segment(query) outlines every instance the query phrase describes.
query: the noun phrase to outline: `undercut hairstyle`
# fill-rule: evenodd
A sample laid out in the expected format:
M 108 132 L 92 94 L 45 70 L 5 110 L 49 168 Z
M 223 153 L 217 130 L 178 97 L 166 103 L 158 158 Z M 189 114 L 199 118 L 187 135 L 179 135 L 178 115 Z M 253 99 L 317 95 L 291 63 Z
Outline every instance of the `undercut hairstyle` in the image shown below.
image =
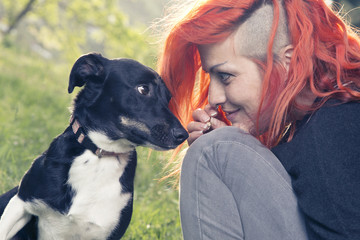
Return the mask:
M 246 19 L 242 19 L 242 22 L 234 32 L 236 49 L 239 49 L 241 55 L 246 57 L 253 58 L 264 61 L 266 59 L 268 43 L 271 35 L 273 18 L 273 6 L 269 3 L 264 3 L 250 15 Z M 275 57 L 281 49 L 285 47 L 291 43 L 288 31 L 286 17 L 285 12 L 283 7 L 279 7 L 279 17 L 278 26 L 273 41 L 272 51 Z
M 268 41 L 264 41 L 263 46 L 265 54 L 251 54 L 252 60 L 257 63 L 263 74 L 263 85 L 260 104 L 257 116 L 256 129 L 259 125 L 265 117 L 270 120 L 266 132 L 257 131 L 256 137 L 265 145 L 270 148 L 275 146 L 285 127 L 288 123 L 297 120 L 290 113 L 295 110 L 305 113 L 310 113 L 318 109 L 330 98 L 335 98 L 343 102 L 360 101 L 360 42 L 359 37 L 341 17 L 322 0 L 204 0 L 196 2 L 191 10 L 179 21 L 172 27 L 165 41 L 158 63 L 158 70 L 171 92 L 173 97 L 170 103 L 170 107 L 174 113 L 185 125 L 192 121 L 192 113 L 195 109 L 204 107 L 207 103 L 209 82 L 211 78 L 201 69 L 201 62 L 197 46 L 199 45 L 216 43 L 224 40 L 249 19 L 260 9 L 273 12 L 270 22 L 268 18 L 257 26 L 249 23 L 254 32 L 249 33 L 249 41 L 257 35 L 256 31 L 263 29 L 268 29 Z M 288 73 L 276 58 L 277 50 L 287 43 L 291 43 L 294 47 Z M 307 87 L 318 99 L 315 106 L 310 107 L 297 104 L 295 99 Z M 292 127 L 292 132 L 296 129 Z

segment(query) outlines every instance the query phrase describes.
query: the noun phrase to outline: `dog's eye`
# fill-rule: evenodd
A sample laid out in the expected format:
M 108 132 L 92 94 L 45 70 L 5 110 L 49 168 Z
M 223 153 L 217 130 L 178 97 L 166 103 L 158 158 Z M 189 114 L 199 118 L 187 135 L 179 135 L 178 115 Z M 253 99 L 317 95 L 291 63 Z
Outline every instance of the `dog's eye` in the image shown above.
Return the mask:
M 149 86 L 145 85 L 141 85 L 137 87 L 138 92 L 143 95 L 148 95 L 150 91 Z

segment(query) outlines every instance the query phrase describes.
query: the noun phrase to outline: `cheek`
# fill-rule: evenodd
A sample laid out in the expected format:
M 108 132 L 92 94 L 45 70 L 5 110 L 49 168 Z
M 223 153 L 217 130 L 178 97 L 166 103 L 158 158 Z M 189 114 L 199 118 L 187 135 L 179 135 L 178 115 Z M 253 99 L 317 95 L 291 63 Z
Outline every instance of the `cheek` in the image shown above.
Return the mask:
M 254 105 L 258 106 L 260 100 L 261 90 L 261 86 L 260 84 L 248 83 L 246 84 L 239 84 L 229 85 L 226 90 L 228 100 L 232 102 L 234 104 L 239 104 L 249 106 L 254 106 Z
M 243 88 L 238 88 L 230 86 L 226 88 L 226 94 L 228 101 L 232 103 L 233 104 L 239 104 L 239 105 L 244 103 L 248 97 L 246 93 L 244 92 Z

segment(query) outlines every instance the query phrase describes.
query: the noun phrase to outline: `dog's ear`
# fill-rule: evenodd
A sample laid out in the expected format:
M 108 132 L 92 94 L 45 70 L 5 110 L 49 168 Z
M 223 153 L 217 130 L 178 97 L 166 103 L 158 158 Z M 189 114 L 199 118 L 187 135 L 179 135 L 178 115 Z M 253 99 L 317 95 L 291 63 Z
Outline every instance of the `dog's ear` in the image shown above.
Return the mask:
M 105 75 L 104 62 L 107 58 L 102 57 L 101 54 L 94 53 L 90 53 L 82 56 L 77 60 L 72 68 L 69 79 L 68 93 L 72 93 L 75 87 L 81 87 L 86 84 L 91 84 L 93 83 L 98 84 L 102 84 L 105 79 Z

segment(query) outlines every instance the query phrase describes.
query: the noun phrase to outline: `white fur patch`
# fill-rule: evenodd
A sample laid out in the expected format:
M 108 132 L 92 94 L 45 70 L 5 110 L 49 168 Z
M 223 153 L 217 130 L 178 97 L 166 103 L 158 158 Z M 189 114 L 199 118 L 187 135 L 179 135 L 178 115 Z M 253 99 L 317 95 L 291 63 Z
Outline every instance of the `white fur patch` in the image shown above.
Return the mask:
M 9 202 L 5 209 L 0 221 L 0 239 L 3 240 L 11 239 L 30 219 L 31 215 L 26 212 L 25 209 L 25 204 L 16 194 Z
M 67 215 L 63 215 L 53 210 L 44 203 L 40 201 L 27 202 L 26 208 L 31 214 L 39 216 L 39 232 L 40 240 L 64 240 L 75 239 L 79 240 L 96 239 L 103 240 L 107 238 L 116 226 L 120 218 L 121 211 L 127 204 L 131 197 L 130 193 L 123 194 L 119 180 L 123 173 L 128 162 L 128 158 L 117 159 L 116 157 L 105 157 L 99 158 L 88 150 L 81 155 L 75 158 L 69 172 L 68 184 L 72 187 L 75 193 L 71 207 Z
M 67 216 L 55 211 L 43 202 L 38 200 L 26 203 L 26 210 L 30 212 L 35 215 L 39 216 L 38 229 L 38 240 L 63 240 L 70 239 L 68 240 L 102 239 L 106 239 L 107 235 L 100 227 L 96 225 L 89 222 L 80 221 L 80 220 L 72 218 L 71 216 Z
M 93 142 L 96 146 L 106 151 L 120 153 L 126 153 L 131 151 L 134 150 L 137 145 L 126 139 L 112 140 L 107 137 L 104 133 L 92 131 L 89 131 L 88 136 Z

